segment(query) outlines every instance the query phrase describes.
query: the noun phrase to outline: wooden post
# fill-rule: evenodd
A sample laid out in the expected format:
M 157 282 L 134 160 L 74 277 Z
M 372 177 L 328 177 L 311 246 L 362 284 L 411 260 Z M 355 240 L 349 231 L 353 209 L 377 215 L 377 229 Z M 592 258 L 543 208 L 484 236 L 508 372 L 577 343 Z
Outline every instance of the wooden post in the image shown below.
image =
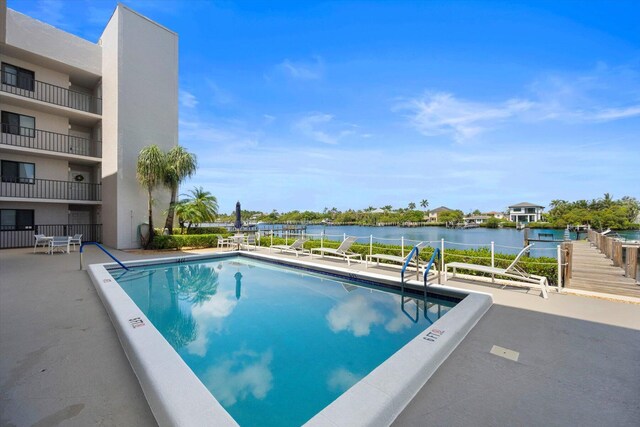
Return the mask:
M 624 268 L 622 253 L 622 242 L 616 241 L 614 241 L 613 244 L 613 258 L 612 256 L 614 266 L 620 267 Z
M 571 278 L 572 264 L 573 244 L 570 242 L 563 242 L 562 245 L 564 257 L 564 275 L 563 273 L 565 287 L 570 287 Z
M 529 229 L 525 227 L 523 231 L 524 241 L 524 247 L 528 246 L 529 244 Z
M 638 259 L 638 247 L 626 247 L 626 268 L 625 275 L 630 278 L 637 279 Z

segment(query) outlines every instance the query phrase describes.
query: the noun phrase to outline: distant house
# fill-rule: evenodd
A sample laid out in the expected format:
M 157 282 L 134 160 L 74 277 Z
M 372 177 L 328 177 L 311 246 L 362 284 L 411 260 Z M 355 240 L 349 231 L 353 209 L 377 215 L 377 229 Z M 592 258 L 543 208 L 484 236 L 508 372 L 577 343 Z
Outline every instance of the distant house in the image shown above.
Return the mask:
M 380 208 L 377 208 L 371 211 L 372 214 L 381 214 L 386 212 L 384 210 Z
M 471 224 L 469 223 L 476 224 L 481 224 L 487 221 L 490 217 L 489 215 L 471 215 L 464 218 L 465 225 L 466 224 Z
M 543 206 L 525 202 L 509 206 L 509 220 L 518 223 L 523 223 L 536 222 L 541 221 L 542 217 Z
M 488 211 L 485 215 L 499 219 L 503 219 L 505 218 L 505 214 L 503 212 L 491 211 L 489 213 Z
M 439 207 L 429 211 L 428 213 L 428 217 L 426 219 L 430 222 L 440 222 L 438 217 L 441 213 L 453 211 L 453 210 L 448 208 L 444 206 Z

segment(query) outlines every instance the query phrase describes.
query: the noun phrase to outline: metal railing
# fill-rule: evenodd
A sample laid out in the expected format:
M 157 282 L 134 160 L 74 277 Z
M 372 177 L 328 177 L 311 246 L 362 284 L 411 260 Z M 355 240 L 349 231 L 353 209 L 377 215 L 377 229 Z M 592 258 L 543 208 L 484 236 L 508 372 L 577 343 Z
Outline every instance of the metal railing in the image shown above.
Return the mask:
M 102 114 L 102 100 L 92 95 L 72 90 L 36 80 L 22 81 L 21 84 L 9 84 L 5 82 L 15 81 L 15 74 L 3 71 L 2 78 L 1 91 L 49 103 L 91 113 L 98 114 Z
M 34 234 L 44 234 L 47 236 L 72 236 L 76 234 L 82 234 L 82 240 L 102 242 L 102 224 L 47 224 L 45 225 L 34 225 L 31 229 L 17 230 L 0 229 L 0 249 L 8 248 L 33 247 L 35 243 Z
M 85 246 L 88 245 L 95 245 L 123 268 L 127 271 L 131 270 L 126 266 L 113 255 L 97 242 L 93 241 L 86 241 L 88 242 L 83 242 L 80 247 L 80 270 L 83 270 L 83 251 Z
M 5 177 L 3 176 L 0 183 L 0 197 L 32 198 L 41 199 L 71 200 L 80 201 L 101 201 L 101 184 L 88 183 L 71 181 L 50 180 L 46 179 Z
M 20 147 L 87 156 L 97 157 L 101 157 L 101 142 L 80 137 L 56 133 L 38 129 L 28 128 L 2 123 L 1 128 L 2 133 L 0 143 Z

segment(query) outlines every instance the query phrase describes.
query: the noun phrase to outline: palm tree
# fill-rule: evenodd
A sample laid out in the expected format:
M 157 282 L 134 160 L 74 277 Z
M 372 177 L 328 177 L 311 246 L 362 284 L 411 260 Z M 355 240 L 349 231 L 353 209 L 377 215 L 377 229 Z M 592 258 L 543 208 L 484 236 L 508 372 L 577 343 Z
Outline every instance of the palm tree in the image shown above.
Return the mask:
M 392 209 L 392 205 L 386 205 L 382 207 L 383 210 L 387 212 L 391 211 Z
M 149 236 L 145 244 L 145 249 L 148 248 L 154 236 L 153 217 L 152 207 L 153 203 L 152 191 L 162 183 L 166 167 L 166 160 L 164 155 L 157 145 L 154 144 L 143 148 L 140 152 L 137 161 L 137 166 L 136 173 L 138 181 L 147 191 L 148 195 L 148 212 Z
M 408 209 L 412 211 L 413 210 L 416 208 L 416 204 L 414 202 L 410 202 L 408 205 Z
M 420 206 L 424 209 L 426 209 L 429 205 L 429 203 L 427 199 L 422 199 L 420 203 Z
M 188 230 L 192 224 L 199 224 L 205 222 L 213 222 L 218 212 L 218 205 L 216 197 L 201 187 L 195 187 L 189 194 L 187 199 L 182 201 L 176 205 L 176 212 L 180 219 L 181 223 L 189 222 Z
M 172 148 L 166 155 L 166 168 L 163 180 L 164 185 L 171 190 L 171 196 L 169 208 L 165 224 L 165 229 L 167 229 L 169 234 L 172 234 L 176 201 L 179 185 L 187 178 L 192 176 L 195 172 L 197 168 L 197 160 L 195 155 L 186 151 L 184 148 L 178 145 Z

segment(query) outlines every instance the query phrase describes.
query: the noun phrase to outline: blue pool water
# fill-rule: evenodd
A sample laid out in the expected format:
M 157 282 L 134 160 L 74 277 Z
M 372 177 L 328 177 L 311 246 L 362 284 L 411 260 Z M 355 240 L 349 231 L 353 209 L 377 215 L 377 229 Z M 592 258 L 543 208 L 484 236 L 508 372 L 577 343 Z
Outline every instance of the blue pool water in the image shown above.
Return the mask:
M 427 319 L 422 312 L 423 302 L 410 301 L 401 311 L 400 296 L 341 279 L 237 256 L 186 263 L 149 266 L 131 272 L 111 271 L 118 282 L 215 397 L 241 426 L 294 426 L 303 424 L 448 311 L 456 302 L 429 296 L 427 300 Z M 418 306 L 418 321 L 414 323 Z

